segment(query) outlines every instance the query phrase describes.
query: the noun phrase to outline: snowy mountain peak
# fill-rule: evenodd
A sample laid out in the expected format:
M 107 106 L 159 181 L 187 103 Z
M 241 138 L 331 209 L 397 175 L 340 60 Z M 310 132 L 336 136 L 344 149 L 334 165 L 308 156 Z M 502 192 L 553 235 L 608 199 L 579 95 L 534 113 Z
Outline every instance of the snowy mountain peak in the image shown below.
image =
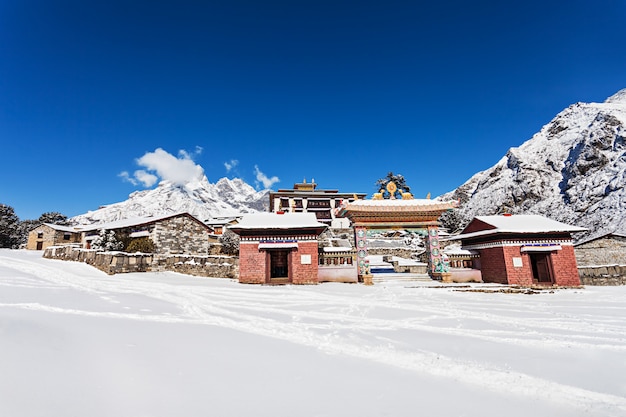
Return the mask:
M 136 191 L 130 194 L 128 200 L 105 206 L 70 219 L 74 224 L 89 224 L 114 221 L 128 218 L 153 216 L 183 212 L 187 212 L 204 221 L 213 217 L 230 216 L 267 210 L 269 205 L 269 190 L 258 191 L 244 181 L 238 178 L 232 179 L 222 178 L 215 184 L 210 183 L 205 175 L 181 185 L 170 181 L 161 181 L 155 189 Z
M 489 169 L 476 174 L 460 187 L 441 197 L 459 199 L 461 203 L 460 213 L 466 222 L 474 216 L 496 214 L 507 211 L 516 214 L 539 214 L 567 223 L 589 229 L 589 237 L 617 231 L 626 233 L 626 104 L 626 88 L 612 96 L 604 103 L 575 103 L 561 112 L 530 139 L 518 147 L 510 149 L 504 157 Z
M 626 88 L 619 91 L 605 100 L 605 103 L 619 103 L 626 104 Z

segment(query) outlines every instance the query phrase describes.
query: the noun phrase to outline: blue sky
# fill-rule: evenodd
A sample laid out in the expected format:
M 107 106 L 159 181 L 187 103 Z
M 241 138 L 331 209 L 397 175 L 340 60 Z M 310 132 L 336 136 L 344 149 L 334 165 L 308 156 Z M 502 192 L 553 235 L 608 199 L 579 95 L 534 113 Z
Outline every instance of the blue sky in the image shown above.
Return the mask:
M 375 181 L 390 171 L 403 174 L 417 197 L 440 195 L 459 186 L 474 173 L 494 165 L 510 148 L 522 144 L 566 106 L 579 101 L 601 101 L 626 86 L 626 1 L 442 1 L 209 1 L 108 1 L 0 0 L 0 203 L 11 205 L 21 219 L 34 219 L 44 212 L 58 211 L 70 217 L 127 198 L 131 192 L 151 187 L 185 167 L 196 173 L 201 169 L 212 183 L 223 177 L 240 177 L 252 185 L 288 188 L 305 178 L 314 178 L 321 188 L 336 188 L 343 192 L 375 192 Z

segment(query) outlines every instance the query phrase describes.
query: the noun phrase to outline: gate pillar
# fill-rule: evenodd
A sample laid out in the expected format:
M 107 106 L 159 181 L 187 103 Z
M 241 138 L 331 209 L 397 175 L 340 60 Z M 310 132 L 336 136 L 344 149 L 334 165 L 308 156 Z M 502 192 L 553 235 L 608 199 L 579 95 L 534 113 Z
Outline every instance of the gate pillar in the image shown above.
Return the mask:
M 431 278 L 444 281 L 445 282 L 450 280 L 450 270 L 449 261 L 444 258 L 441 249 L 439 238 L 438 226 L 434 225 L 429 225 L 428 228 L 427 249 L 428 259 L 428 271 Z
M 369 262 L 367 258 L 368 254 L 367 239 L 367 230 L 365 226 L 354 226 L 355 239 L 355 243 L 357 251 L 357 256 L 358 278 L 359 282 L 371 283 L 371 278 Z

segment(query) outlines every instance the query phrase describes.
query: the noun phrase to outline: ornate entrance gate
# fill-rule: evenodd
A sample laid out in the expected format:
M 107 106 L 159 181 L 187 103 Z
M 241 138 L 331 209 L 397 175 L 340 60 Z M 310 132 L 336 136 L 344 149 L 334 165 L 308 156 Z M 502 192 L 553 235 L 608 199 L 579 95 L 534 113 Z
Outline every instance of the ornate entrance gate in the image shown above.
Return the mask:
M 441 251 L 439 237 L 439 224 L 438 219 L 443 212 L 458 207 L 458 201 L 439 201 L 428 199 L 414 199 L 412 194 L 401 192 L 402 199 L 394 198 L 395 190 L 395 184 L 391 182 L 386 186 L 392 198 L 383 200 L 382 193 L 375 194 L 372 200 L 357 200 L 340 208 L 338 215 L 350 218 L 354 228 L 358 267 L 360 281 L 370 275 L 369 266 L 367 258 L 368 254 L 367 231 L 373 229 L 414 229 L 421 230 L 426 239 L 426 248 L 428 256 L 428 273 L 434 279 L 441 279 L 444 274 L 449 274 L 449 265 L 444 261 Z

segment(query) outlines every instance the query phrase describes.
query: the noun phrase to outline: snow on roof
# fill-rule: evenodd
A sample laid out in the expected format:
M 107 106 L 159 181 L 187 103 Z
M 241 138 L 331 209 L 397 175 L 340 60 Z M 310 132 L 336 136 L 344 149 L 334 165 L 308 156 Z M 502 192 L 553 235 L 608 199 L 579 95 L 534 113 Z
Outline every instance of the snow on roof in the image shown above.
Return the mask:
M 205 224 L 213 226 L 216 225 L 225 225 L 234 221 L 236 221 L 242 216 L 231 216 L 227 217 L 211 218 L 204 222 Z
M 131 238 L 148 237 L 150 236 L 150 232 L 146 230 L 142 230 L 144 231 L 139 231 L 131 233 L 130 233 L 129 237 Z
M 473 250 L 464 249 L 459 246 L 451 246 L 444 249 L 443 248 L 443 253 L 449 256 L 469 256 L 478 255 L 479 251 Z
M 615 237 L 626 238 L 626 233 L 616 232 L 607 232 L 609 233 L 605 233 L 597 235 L 588 236 L 581 240 L 577 242 L 576 242 L 574 246 L 579 246 L 583 244 L 591 242 L 599 239 L 611 237 Z
M 479 220 L 495 228 L 468 233 L 458 235 L 451 239 L 455 240 L 472 237 L 500 233 L 538 233 L 561 232 L 577 232 L 586 231 L 587 229 L 581 227 L 569 225 L 540 215 L 495 215 L 491 216 L 476 216 L 470 224 L 475 220 Z
M 457 201 L 442 201 L 435 199 L 392 199 L 370 200 L 360 199 L 349 203 L 350 206 L 369 206 L 396 207 L 415 207 L 434 206 L 443 205 L 447 206 Z
M 131 218 L 118 220 L 110 222 L 82 226 L 76 226 L 76 230 L 83 232 L 84 231 L 89 231 L 105 229 L 106 230 L 118 229 L 152 223 L 165 219 L 182 215 L 187 215 L 194 218 L 196 218 L 185 212 L 180 212 L 182 213 L 166 214 L 156 216 Z
M 314 213 L 286 213 L 282 214 L 272 213 L 255 213 L 244 215 L 239 223 L 230 227 L 232 229 L 285 229 L 308 228 L 327 228 L 326 224 L 318 222 Z
M 323 252 L 331 252 L 329 253 L 336 252 L 346 252 L 351 251 L 354 249 L 351 247 L 334 246 L 332 247 L 324 247 L 322 248 Z
M 434 199 L 384 199 L 380 200 L 356 200 L 341 207 L 339 210 L 343 212 L 385 212 L 389 211 L 408 212 L 412 212 L 441 211 L 458 207 L 458 202 L 455 200 L 448 200 L 446 201 Z
M 42 223 L 45 225 L 55 230 L 59 231 L 76 233 L 77 232 L 76 228 L 72 226 L 68 226 L 60 225 L 49 223 Z
M 501 232 L 517 232 L 524 233 L 565 231 L 574 232 L 578 232 L 588 230 L 581 227 L 569 225 L 540 215 L 495 215 L 491 216 L 477 216 L 476 219 L 493 226 Z

